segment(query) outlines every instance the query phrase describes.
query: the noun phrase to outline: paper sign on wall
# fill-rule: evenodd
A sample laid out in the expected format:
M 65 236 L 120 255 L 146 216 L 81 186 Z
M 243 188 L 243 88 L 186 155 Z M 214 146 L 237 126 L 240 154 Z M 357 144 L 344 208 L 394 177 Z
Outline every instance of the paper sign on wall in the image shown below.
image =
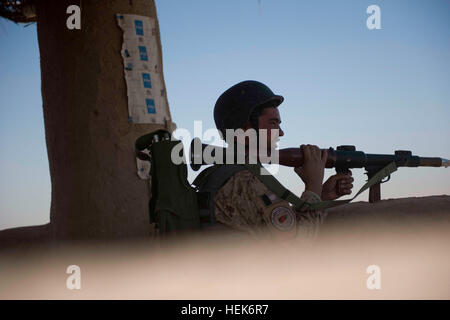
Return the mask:
M 123 43 L 121 53 L 124 65 L 124 71 L 127 88 L 129 119 L 131 123 L 149 123 L 166 124 L 170 119 L 170 115 L 160 61 L 160 53 L 156 31 L 156 22 L 154 18 L 136 15 L 122 14 L 117 14 L 117 18 L 118 24 L 123 31 Z

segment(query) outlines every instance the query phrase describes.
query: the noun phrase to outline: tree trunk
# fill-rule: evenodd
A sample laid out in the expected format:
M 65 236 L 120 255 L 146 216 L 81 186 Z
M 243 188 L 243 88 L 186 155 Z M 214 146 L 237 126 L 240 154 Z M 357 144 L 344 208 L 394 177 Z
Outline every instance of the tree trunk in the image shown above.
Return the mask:
M 148 217 L 149 188 L 148 181 L 140 180 L 136 173 L 136 162 L 134 152 L 134 143 L 139 136 L 165 126 L 152 124 L 133 124 L 129 122 L 126 85 L 121 54 L 122 32 L 116 21 L 116 13 L 143 15 L 156 18 L 156 8 L 153 0 L 81 0 L 81 31 L 66 28 L 66 21 L 69 16 L 66 12 L 68 6 L 74 4 L 80 5 L 78 0 L 41 1 L 37 3 L 37 26 L 41 63 L 42 92 L 45 128 L 52 187 L 52 197 L 50 217 L 50 229 L 53 237 L 62 238 L 123 237 L 145 236 L 152 232 Z M 157 24 L 158 48 L 161 57 L 159 28 Z

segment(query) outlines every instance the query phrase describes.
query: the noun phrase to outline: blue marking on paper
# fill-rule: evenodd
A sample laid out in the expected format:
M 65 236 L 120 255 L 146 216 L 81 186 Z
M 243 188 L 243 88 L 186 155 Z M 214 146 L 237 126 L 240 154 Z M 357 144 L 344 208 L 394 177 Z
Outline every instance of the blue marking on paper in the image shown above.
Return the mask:
M 144 23 L 140 20 L 134 20 L 135 24 L 136 34 L 142 36 L 144 35 L 143 24 Z
M 140 58 L 143 61 L 148 61 L 147 51 L 145 46 L 139 46 Z
M 133 119 L 132 116 L 128 116 L 130 117 L 128 119 L 130 123 L 133 123 Z
M 151 84 L 150 74 L 148 73 L 142 73 L 143 82 L 144 88 L 150 88 L 152 87 Z
M 126 49 L 125 48 L 125 53 L 126 57 L 130 57 L 129 51 Z
M 133 67 L 132 63 L 127 63 L 127 67 L 126 65 L 125 70 L 131 71 L 133 68 Z
M 156 114 L 155 103 L 153 99 L 148 99 L 147 97 L 146 102 L 146 104 L 148 113 Z

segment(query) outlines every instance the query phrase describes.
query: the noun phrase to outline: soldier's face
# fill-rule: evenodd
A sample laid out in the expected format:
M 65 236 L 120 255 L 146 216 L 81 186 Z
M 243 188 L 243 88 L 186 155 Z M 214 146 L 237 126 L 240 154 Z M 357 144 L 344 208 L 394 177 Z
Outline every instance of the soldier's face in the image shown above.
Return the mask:
M 267 148 L 269 152 L 272 146 L 276 147 L 276 144 L 279 139 L 278 138 L 283 136 L 284 134 L 283 130 L 280 127 L 281 121 L 279 112 L 277 107 L 271 107 L 264 109 L 262 114 L 259 118 L 259 129 L 266 129 L 267 131 L 266 135 L 267 139 Z M 271 129 L 278 130 L 278 137 L 276 135 L 272 136 L 271 133 Z M 260 135 L 264 133 L 260 131 Z

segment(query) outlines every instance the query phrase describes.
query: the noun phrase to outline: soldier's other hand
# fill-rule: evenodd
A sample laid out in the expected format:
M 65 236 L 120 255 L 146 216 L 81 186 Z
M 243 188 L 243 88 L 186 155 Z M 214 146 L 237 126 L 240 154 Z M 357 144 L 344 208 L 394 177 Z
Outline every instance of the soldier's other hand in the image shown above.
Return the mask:
M 349 169 L 349 173 L 343 174 L 336 174 L 330 177 L 323 185 L 321 198 L 324 200 L 334 200 L 342 196 L 351 194 L 351 189 L 353 188 L 353 184 L 352 184 L 354 180 L 352 176 L 352 173 Z
M 298 174 L 305 184 L 305 189 L 314 192 L 320 196 L 322 192 L 322 184 L 324 176 L 324 170 L 328 155 L 327 150 L 322 150 L 318 147 L 314 145 L 301 145 L 300 148 L 303 153 L 303 167 L 297 167 L 293 170 Z

